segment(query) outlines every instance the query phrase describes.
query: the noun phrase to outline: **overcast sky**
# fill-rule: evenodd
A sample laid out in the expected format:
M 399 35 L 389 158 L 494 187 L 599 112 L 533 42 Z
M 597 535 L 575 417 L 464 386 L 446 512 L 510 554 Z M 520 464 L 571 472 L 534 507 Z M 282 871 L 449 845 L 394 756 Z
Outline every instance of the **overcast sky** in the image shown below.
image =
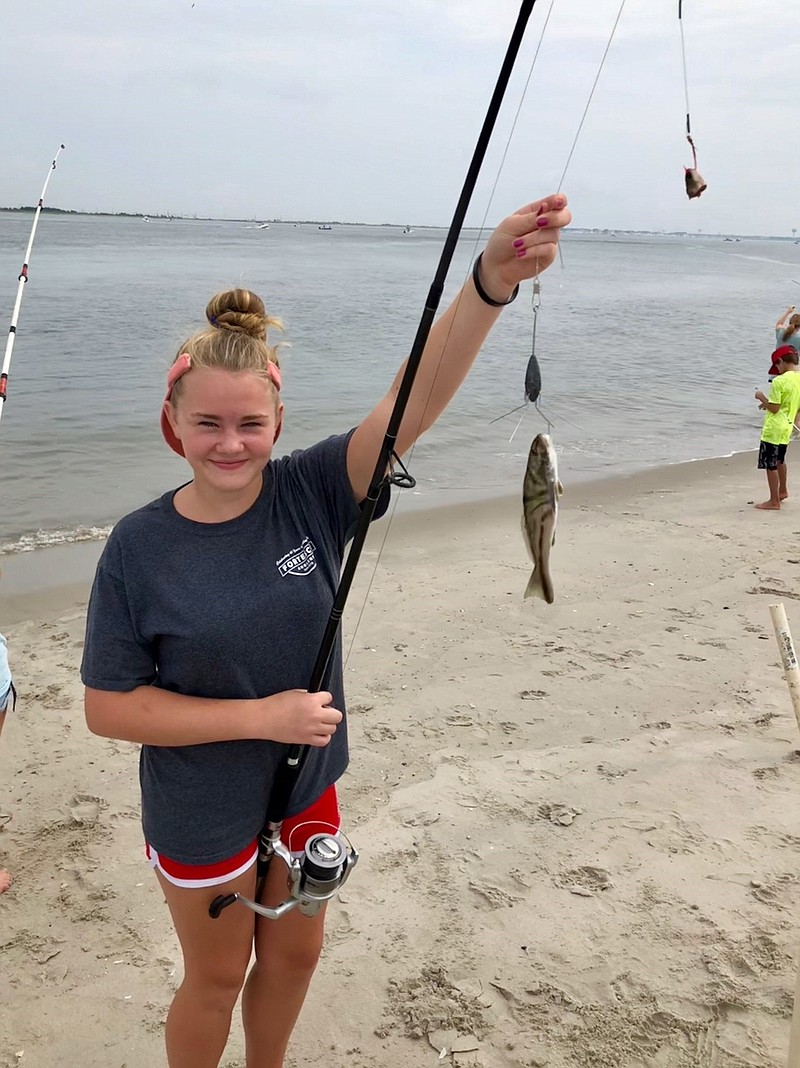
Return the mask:
M 0 0 L 0 98 L 4 101 L 0 205 L 35 204 L 53 152 L 62 140 L 67 146 L 48 192 L 48 204 L 72 209 L 187 214 L 217 217 L 299 218 L 446 225 L 450 219 L 519 6 L 512 0 L 130 0 Z M 692 126 L 708 191 L 690 203 L 683 189 L 683 165 L 689 164 L 677 0 L 628 0 L 564 185 L 579 226 L 785 235 L 800 224 L 800 37 L 796 5 L 781 0 L 683 0 Z M 619 6 L 619 0 L 556 0 L 493 202 L 488 202 L 550 1 L 538 0 L 468 221 L 478 225 L 488 207 L 490 224 L 526 201 L 556 188 Z

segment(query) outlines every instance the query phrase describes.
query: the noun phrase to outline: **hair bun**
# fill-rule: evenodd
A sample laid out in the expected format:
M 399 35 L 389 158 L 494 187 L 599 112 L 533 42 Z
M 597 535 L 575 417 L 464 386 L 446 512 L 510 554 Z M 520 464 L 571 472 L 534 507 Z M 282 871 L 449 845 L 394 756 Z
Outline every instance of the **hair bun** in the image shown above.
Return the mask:
M 266 340 L 268 326 L 278 322 L 268 316 L 263 302 L 260 297 L 248 290 L 240 289 L 233 289 L 215 295 L 207 305 L 206 316 L 210 324 L 218 329 L 238 333 L 242 333 L 261 340 Z

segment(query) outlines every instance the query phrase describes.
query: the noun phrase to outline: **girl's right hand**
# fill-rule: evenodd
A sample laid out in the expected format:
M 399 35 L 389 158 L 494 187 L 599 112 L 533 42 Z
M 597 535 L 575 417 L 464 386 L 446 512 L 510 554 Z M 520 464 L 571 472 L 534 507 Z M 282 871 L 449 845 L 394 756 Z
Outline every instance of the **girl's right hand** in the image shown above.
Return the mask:
M 343 718 L 342 712 L 332 707 L 333 695 L 325 690 L 314 694 L 300 688 L 277 693 L 266 698 L 261 702 L 263 708 L 262 727 L 258 736 L 268 740 L 287 744 L 323 747 L 327 745 Z

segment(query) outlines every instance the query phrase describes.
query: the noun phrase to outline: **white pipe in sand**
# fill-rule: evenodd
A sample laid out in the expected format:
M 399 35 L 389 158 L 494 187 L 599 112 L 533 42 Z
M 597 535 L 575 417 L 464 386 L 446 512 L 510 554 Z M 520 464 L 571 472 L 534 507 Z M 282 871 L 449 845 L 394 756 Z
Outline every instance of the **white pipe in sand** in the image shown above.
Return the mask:
M 789 690 L 793 709 L 800 728 L 800 667 L 793 643 L 785 610 L 782 602 L 768 606 L 770 613 L 777 642 L 779 646 L 785 677 Z

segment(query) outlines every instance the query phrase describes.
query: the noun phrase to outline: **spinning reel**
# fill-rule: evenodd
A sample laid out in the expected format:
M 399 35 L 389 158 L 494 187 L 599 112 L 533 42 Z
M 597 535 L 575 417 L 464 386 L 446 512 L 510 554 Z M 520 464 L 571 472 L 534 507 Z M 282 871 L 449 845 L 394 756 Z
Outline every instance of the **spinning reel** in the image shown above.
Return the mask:
M 287 866 L 289 898 L 273 908 L 264 906 L 238 893 L 217 896 L 209 905 L 209 915 L 216 920 L 225 908 L 238 901 L 259 915 L 269 919 L 277 919 L 296 908 L 305 916 L 315 916 L 323 905 L 334 898 L 357 862 L 358 854 L 349 841 L 339 832 L 313 834 L 308 840 L 301 855 L 295 856 L 280 839 L 280 824 L 270 826 L 271 837 L 266 841 L 262 839 L 258 859 L 259 868 L 264 872 L 274 854 Z

